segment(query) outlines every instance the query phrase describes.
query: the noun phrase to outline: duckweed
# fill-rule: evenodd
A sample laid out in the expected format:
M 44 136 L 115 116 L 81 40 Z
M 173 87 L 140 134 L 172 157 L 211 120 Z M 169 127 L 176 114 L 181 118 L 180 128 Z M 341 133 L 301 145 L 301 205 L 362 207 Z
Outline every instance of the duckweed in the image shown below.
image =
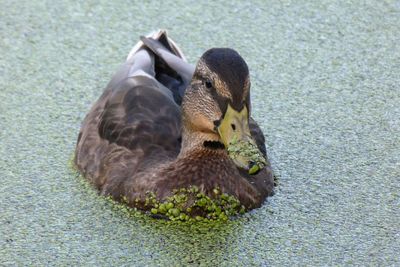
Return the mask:
M 170 202 L 166 204 L 166 209 L 169 210 L 173 208 L 174 206 L 175 205 L 171 202 Z
M 266 161 L 265 158 L 261 152 L 258 148 L 253 139 L 245 141 L 243 140 L 238 140 L 237 138 L 233 138 L 233 140 L 229 145 L 227 149 L 229 156 L 233 159 L 243 158 L 249 161 L 252 161 L 256 163 L 250 168 L 249 173 L 251 174 L 255 173 L 266 165 Z
M 180 214 L 180 210 L 177 208 L 173 208 L 168 210 L 168 214 L 170 214 L 174 217 L 178 217 Z
M 150 210 L 152 214 L 157 214 L 158 213 L 158 209 L 157 208 L 153 208 Z
M 148 211 L 150 215 L 156 216 L 158 218 L 165 218 L 174 221 L 208 221 L 215 220 L 226 221 L 232 216 L 239 214 L 244 213 L 245 208 L 236 198 L 225 193 L 221 193 L 220 188 L 214 188 L 210 193 L 211 197 L 202 192 L 201 193 L 197 187 L 193 186 L 193 187 L 177 189 L 173 191 L 173 195 L 160 202 L 153 192 L 149 192 L 148 191 L 143 201 L 137 199 L 129 205 L 136 207 L 140 210 Z M 121 199 L 127 200 L 126 196 Z

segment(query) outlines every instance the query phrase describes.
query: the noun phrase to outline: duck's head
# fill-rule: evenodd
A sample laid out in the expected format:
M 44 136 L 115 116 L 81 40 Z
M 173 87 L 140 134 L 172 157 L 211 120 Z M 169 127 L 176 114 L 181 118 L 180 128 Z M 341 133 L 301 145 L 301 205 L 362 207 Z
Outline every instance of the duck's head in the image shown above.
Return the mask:
M 198 62 L 190 84 L 185 93 L 182 104 L 183 140 L 183 149 L 195 146 L 202 146 L 209 149 L 224 149 L 228 151 L 235 151 L 243 149 L 248 149 L 242 153 L 229 153 L 236 166 L 248 170 L 250 174 L 258 172 L 263 166 L 263 160 L 257 160 L 262 155 L 251 136 L 249 128 L 250 106 L 250 84 L 249 71 L 246 63 L 240 55 L 234 50 L 227 48 L 214 48 L 205 52 Z

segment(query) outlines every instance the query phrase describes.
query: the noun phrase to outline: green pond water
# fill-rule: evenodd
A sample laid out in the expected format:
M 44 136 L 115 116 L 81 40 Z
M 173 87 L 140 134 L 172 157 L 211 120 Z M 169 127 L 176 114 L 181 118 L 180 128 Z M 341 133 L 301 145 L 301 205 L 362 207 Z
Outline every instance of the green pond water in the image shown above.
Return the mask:
M 226 1 L 222 2 L 182 1 L 16 1 L 0 0 L 0 266 L 180 266 L 194 265 L 213 266 L 244 266 L 343 265 L 400 266 L 400 1 L 394 1 L 271 1 Z M 69 167 L 81 121 L 108 81 L 140 36 L 159 28 L 166 28 L 193 64 L 206 49 L 213 47 L 230 47 L 236 49 L 246 60 L 251 71 L 253 115 L 264 130 L 270 159 L 280 184 L 274 196 L 261 207 L 230 222 L 213 224 L 178 224 L 129 214 L 122 208 L 98 196 L 96 191 Z

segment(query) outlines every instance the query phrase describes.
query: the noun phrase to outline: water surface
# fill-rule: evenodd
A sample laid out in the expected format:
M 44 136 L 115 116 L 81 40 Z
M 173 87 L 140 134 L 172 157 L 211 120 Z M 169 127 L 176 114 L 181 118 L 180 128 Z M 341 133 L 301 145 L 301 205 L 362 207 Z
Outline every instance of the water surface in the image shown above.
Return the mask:
M 323 0 L 301 5 L 295 1 L 255 1 L 251 3 L 236 1 L 203 4 L 199 1 L 152 3 L 120 1 L 14 1 L 2 0 L 0 13 L 0 265 L 10 266 L 21 265 L 150 265 L 172 266 L 189 264 L 234 266 L 335 265 L 399 265 L 400 237 L 400 88 L 400 3 L 395 1 L 339 1 L 333 4 Z M 209 47 L 233 47 L 244 57 L 251 69 L 253 114 L 265 132 L 270 159 L 281 183 L 275 195 L 261 207 L 232 222 L 219 225 L 174 225 L 144 217 L 133 217 L 101 197 L 68 167 L 81 121 L 118 66 L 141 35 L 159 28 L 167 28 L 192 63 Z

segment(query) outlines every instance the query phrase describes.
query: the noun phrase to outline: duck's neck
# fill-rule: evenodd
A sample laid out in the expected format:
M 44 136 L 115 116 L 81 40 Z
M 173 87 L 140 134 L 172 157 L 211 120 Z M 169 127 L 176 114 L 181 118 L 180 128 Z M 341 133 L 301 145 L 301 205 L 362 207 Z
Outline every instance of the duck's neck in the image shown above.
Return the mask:
M 180 153 L 178 158 L 186 157 L 190 155 L 199 153 L 212 154 L 218 154 L 223 157 L 228 156 L 223 144 L 220 141 L 218 135 L 213 133 L 197 132 L 191 131 L 187 129 L 182 129 L 182 144 Z
M 249 192 L 254 195 L 258 195 L 248 182 L 242 178 L 235 165 L 228 155 L 226 150 L 220 142 L 218 145 L 216 138 L 206 133 L 196 132 L 183 132 L 182 141 L 182 148 L 177 158 L 173 161 L 167 164 L 161 169 L 158 176 L 163 177 L 163 181 L 162 186 L 158 186 L 157 193 L 160 198 L 168 197 L 174 189 L 186 188 L 190 186 L 195 186 L 199 188 L 201 192 L 210 195 L 215 188 L 219 188 L 222 192 L 236 197 L 242 202 L 241 192 L 246 195 Z M 250 202 L 245 199 L 244 203 Z M 206 143 L 208 142 L 216 142 L 214 143 Z

